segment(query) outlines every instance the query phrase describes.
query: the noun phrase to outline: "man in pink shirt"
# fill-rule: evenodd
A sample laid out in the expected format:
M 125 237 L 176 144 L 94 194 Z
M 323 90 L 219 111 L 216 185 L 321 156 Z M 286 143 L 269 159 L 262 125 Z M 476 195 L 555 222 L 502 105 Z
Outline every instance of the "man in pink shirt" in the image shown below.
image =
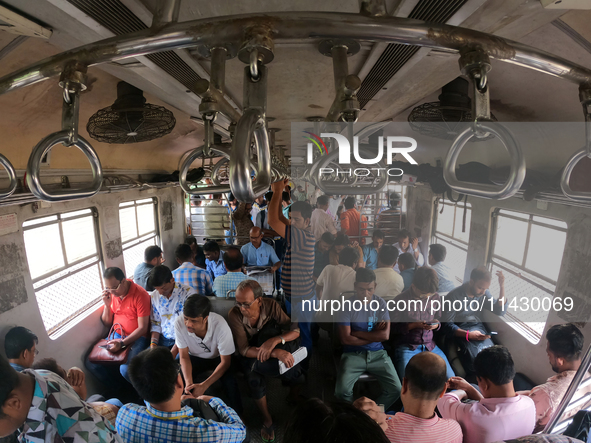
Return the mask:
M 513 385 L 513 379 L 515 375 L 514 363 L 508 350 L 502 346 L 493 346 L 480 351 L 473 362 L 480 392 L 470 384 L 460 377 L 452 377 L 449 381 L 449 386 L 453 391 L 444 395 L 437 403 L 438 408 L 443 418 L 449 418 L 458 421 L 461 426 L 464 437 L 464 443 L 486 443 L 518 438 L 532 433 L 535 423 L 535 404 L 531 398 L 516 394 Z M 465 398 L 475 401 L 468 403 L 461 403 Z
M 571 323 L 552 326 L 546 333 L 547 345 L 546 350 L 552 370 L 558 374 L 553 376 L 543 384 L 535 387 L 529 391 L 522 391 L 518 393 L 529 396 L 535 403 L 536 413 L 536 425 L 534 432 L 541 432 L 548 422 L 551 416 L 558 406 L 581 364 L 581 358 L 584 342 L 584 336 L 578 327 Z M 562 419 L 571 418 L 584 404 L 583 402 L 579 407 L 573 408 Z M 586 388 L 583 393 L 579 390 L 576 394 L 578 398 L 589 392 Z
M 358 399 L 353 405 L 365 412 L 380 425 L 391 443 L 425 443 L 429 442 L 446 443 L 462 443 L 463 436 L 461 426 L 453 420 L 439 418 L 435 413 L 437 402 L 445 393 L 447 386 L 446 364 L 440 356 L 429 352 L 423 352 L 411 358 L 406 368 L 402 386 L 401 397 L 404 408 L 404 412 L 397 413 L 393 416 L 383 414 L 373 400 L 365 398 Z

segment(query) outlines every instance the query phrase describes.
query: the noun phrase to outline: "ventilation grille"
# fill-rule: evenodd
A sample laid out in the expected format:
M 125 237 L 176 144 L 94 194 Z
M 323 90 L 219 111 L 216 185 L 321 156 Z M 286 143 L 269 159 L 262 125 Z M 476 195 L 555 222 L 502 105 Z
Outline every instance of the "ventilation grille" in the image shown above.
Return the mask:
M 147 29 L 147 26 L 136 16 L 119 0 L 68 0 L 69 3 L 73 5 L 92 18 L 105 28 L 117 35 L 123 35 Z M 197 73 L 174 52 L 169 51 L 146 55 L 147 58 L 182 84 L 189 90 L 194 91 L 195 82 L 201 78 Z
M 378 59 L 365 78 L 357 95 L 362 110 L 367 104 L 390 80 L 401 68 L 421 47 L 398 44 L 389 44 L 385 50 Z M 420 20 L 433 23 L 445 23 L 469 0 L 420 0 L 409 15 L 409 18 Z

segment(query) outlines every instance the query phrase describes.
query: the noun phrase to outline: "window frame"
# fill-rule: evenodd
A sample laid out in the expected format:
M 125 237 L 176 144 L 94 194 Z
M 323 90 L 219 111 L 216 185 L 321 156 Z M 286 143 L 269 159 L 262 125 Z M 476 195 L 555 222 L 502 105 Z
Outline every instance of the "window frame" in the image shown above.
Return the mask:
M 161 247 L 161 240 L 158 207 L 158 199 L 155 197 L 149 197 L 147 198 L 141 198 L 120 202 L 118 208 L 118 215 L 120 224 L 119 229 L 121 235 L 121 209 L 132 207 L 135 209 L 135 216 L 136 230 L 138 236 L 123 242 L 123 238 L 121 244 L 122 252 L 122 256 L 124 256 L 125 251 L 130 249 L 154 237 L 154 244 Z M 146 234 L 139 235 L 138 206 L 143 206 L 153 204 L 154 206 L 154 228 L 153 235 L 151 232 Z M 134 270 L 125 270 L 126 275 L 130 275 Z M 138 205 L 137 201 L 143 201 L 145 202 Z M 151 202 L 146 201 L 151 199 Z
M 48 287 L 64 280 L 78 273 L 97 265 L 99 266 L 101 290 L 104 289 L 104 284 L 102 279 L 102 275 L 105 269 L 103 253 L 100 241 L 100 236 L 99 213 L 95 206 L 91 207 L 33 217 L 23 221 L 21 227 L 23 234 L 23 242 L 28 265 L 28 254 L 24 237 L 24 232 L 54 224 L 58 224 L 61 248 L 65 265 L 49 272 L 33 278 L 29 271 L 35 296 L 37 298 L 37 293 Z M 88 255 L 69 264 L 64 239 L 63 222 L 90 217 L 92 217 L 92 222 L 95 235 L 96 258 L 93 262 L 69 272 L 61 276 L 46 282 L 35 288 L 35 284 L 49 279 L 54 275 L 61 273 L 77 266 L 82 263 L 91 259 L 94 255 Z M 101 302 L 100 293 L 97 297 L 78 310 L 63 319 L 54 326 L 46 330 L 49 337 L 55 336 L 59 335 L 64 328 L 68 328 L 71 323 L 92 309 Z M 25 226 L 25 224 L 36 220 L 54 216 L 58 219 L 41 223 Z M 71 217 L 63 218 L 64 215 L 89 209 L 91 213 L 81 214 Z

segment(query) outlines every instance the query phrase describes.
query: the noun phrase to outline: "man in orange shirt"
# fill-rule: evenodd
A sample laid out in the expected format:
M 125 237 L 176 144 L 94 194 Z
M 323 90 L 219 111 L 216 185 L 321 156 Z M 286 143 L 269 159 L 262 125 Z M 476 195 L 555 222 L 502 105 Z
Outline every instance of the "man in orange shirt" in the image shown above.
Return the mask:
M 359 211 L 355 208 L 356 204 L 355 197 L 351 196 L 346 198 L 344 202 L 345 212 L 342 213 L 340 218 L 341 224 L 341 231 L 349 236 L 351 242 L 357 242 L 362 245 L 366 244 L 364 237 L 368 236 L 367 225 L 367 218 L 361 215 Z

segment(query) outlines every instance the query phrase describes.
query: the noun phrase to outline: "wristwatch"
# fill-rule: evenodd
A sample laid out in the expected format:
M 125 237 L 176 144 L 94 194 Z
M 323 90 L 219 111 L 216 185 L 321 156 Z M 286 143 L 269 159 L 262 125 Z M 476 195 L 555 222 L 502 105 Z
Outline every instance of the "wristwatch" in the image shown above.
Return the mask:
M 120 350 L 123 350 L 128 346 L 124 344 L 123 340 L 121 340 L 120 343 L 121 343 L 121 347 Z
M 283 344 L 284 346 L 286 342 L 285 340 L 281 335 L 280 337 L 282 346 Z

